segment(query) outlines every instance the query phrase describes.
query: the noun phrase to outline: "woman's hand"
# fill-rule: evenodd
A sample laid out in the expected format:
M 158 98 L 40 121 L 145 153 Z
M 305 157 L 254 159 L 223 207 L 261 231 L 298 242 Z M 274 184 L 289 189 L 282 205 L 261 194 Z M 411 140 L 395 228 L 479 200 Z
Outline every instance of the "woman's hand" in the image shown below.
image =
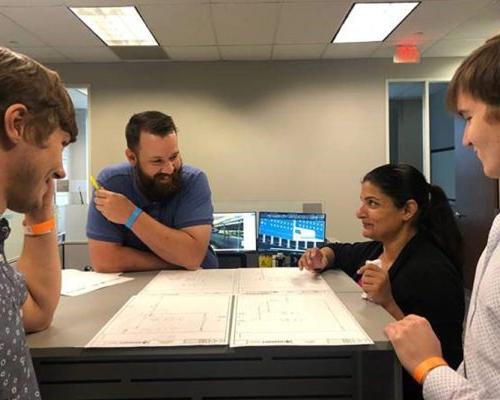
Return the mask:
M 319 272 L 326 268 L 328 264 L 328 259 L 319 248 L 314 248 L 312 249 L 308 249 L 301 257 L 298 262 L 299 269 L 305 269 L 312 272 Z
M 386 308 L 390 306 L 394 301 L 388 271 L 374 264 L 368 263 L 359 269 L 358 273 L 362 275 L 361 282 L 362 289 L 367 293 L 368 298 L 375 303 L 381 305 Z

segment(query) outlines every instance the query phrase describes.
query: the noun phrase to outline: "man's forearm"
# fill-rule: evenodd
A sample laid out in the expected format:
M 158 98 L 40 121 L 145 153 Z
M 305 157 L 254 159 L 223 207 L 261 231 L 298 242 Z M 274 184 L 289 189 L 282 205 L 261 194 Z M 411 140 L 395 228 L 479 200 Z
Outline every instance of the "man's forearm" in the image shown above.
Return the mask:
M 150 270 L 173 269 L 178 267 L 166 262 L 151 252 L 143 251 L 129 247 L 124 246 L 97 242 L 93 244 L 91 240 L 89 244 L 89 249 L 92 266 L 96 272 L 105 272 L 109 273 L 124 272 L 130 272 Z
M 17 268 L 24 275 L 29 293 L 29 297 L 25 304 L 27 308 L 23 309 L 25 317 L 25 327 L 27 331 L 40 330 L 46 328 L 50 323 L 59 300 L 61 284 L 61 267 L 59 254 L 57 244 L 56 232 L 52 232 L 44 235 L 34 236 L 25 236 L 22 253 L 17 263 Z
M 132 228 L 134 234 L 152 250 L 157 256 L 166 261 L 175 265 L 179 265 L 189 269 L 198 269 L 202 262 L 206 253 L 206 245 L 184 231 L 168 227 L 162 224 L 143 212 L 140 215 Z

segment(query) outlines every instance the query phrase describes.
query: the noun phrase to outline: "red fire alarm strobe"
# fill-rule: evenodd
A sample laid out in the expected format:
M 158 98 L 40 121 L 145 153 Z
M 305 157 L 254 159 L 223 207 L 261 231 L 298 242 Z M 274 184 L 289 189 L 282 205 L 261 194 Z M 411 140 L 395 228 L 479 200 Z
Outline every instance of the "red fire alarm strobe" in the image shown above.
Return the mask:
M 409 45 L 401 46 L 396 46 L 394 55 L 393 60 L 394 63 L 420 63 L 420 52 L 416 46 Z

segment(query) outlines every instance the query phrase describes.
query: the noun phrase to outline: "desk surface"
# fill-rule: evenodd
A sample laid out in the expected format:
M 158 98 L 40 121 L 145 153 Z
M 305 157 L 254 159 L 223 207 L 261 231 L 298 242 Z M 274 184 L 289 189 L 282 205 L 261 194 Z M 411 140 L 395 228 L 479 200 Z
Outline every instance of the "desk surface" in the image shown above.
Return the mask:
M 134 280 L 79 296 L 62 298 L 51 327 L 45 331 L 30 335 L 28 339 L 42 396 L 45 400 L 118 399 L 174 399 L 197 400 L 217 399 L 222 400 L 245 399 L 265 400 L 274 399 L 355 399 L 360 400 L 401 399 L 401 369 L 394 352 L 382 332 L 383 328 L 392 318 L 383 308 L 361 299 L 359 287 L 341 271 L 326 271 L 324 278 L 376 344 L 367 346 L 296 346 L 292 348 L 285 346 L 231 348 L 227 346 L 213 346 L 134 348 L 83 348 L 130 297 L 138 292 L 155 276 L 156 272 L 133 273 Z
M 149 272 L 129 273 L 125 275 L 135 277 L 132 281 L 102 289 L 76 297 L 68 297 L 62 296 L 51 327 L 44 331 L 28 335 L 27 340 L 29 347 L 35 352 L 45 349 L 83 348 L 112 316 L 116 313 L 131 296 L 136 294 L 156 275 L 156 271 Z M 361 299 L 361 290 L 358 285 L 342 272 L 332 270 L 324 272 L 323 276 L 333 290 L 374 342 L 377 349 L 387 349 L 391 347 L 383 333 L 383 328 L 389 322 L 393 321 L 392 317 L 381 307 Z

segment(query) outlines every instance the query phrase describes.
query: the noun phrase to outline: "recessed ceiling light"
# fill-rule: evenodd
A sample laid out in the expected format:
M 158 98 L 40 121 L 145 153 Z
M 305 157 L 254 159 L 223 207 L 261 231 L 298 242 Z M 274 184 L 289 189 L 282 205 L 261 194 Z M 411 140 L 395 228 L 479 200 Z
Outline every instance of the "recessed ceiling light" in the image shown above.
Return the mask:
M 135 7 L 131 6 L 125 7 L 70 7 L 70 10 L 102 40 L 109 46 L 158 46 L 157 42 L 145 24 Z
M 383 41 L 421 2 L 404 2 L 394 3 L 355 3 L 341 27 L 335 36 L 332 42 L 337 43 L 372 42 Z

